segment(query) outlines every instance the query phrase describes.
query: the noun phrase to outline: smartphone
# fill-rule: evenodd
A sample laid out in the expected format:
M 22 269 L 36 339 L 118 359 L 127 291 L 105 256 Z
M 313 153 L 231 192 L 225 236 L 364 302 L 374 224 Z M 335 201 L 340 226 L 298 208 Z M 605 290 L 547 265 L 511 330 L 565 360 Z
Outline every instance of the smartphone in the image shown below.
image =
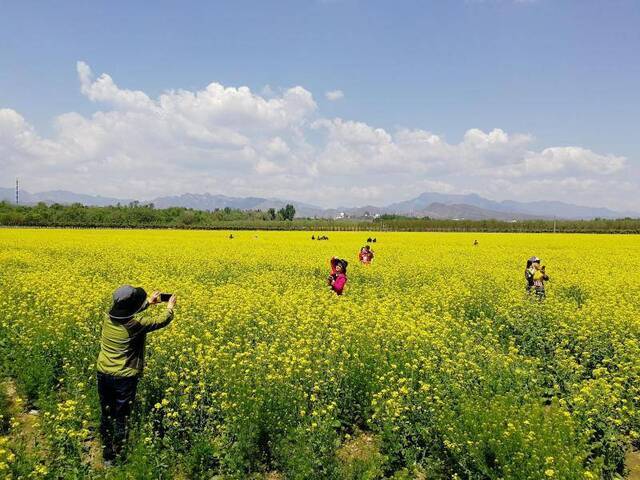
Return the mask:
M 160 301 L 163 302 L 168 302 L 171 297 L 174 294 L 168 293 L 161 293 L 160 296 Z

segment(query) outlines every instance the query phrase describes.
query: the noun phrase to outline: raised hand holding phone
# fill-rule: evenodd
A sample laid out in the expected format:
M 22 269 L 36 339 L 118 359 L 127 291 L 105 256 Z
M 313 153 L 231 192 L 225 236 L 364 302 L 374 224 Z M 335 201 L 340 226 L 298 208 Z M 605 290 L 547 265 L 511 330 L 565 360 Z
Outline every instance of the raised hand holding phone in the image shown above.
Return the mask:
M 150 298 L 149 299 L 149 304 L 153 305 L 154 304 L 170 302 L 171 298 L 176 296 L 170 293 L 162 293 L 159 291 L 154 291 Z M 175 303 L 175 299 L 173 303 L 174 305 Z
M 168 300 L 167 308 L 169 309 L 173 309 L 175 306 L 177 299 L 176 295 L 174 294 L 170 294 L 170 298 Z

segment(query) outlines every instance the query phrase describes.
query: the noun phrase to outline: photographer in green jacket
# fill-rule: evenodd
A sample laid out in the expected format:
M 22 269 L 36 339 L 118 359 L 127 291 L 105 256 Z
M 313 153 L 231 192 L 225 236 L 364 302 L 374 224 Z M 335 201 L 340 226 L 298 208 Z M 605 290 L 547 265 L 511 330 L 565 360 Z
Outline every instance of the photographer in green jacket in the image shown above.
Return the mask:
M 160 304 L 162 296 L 157 290 L 148 299 L 146 291 L 142 288 L 125 285 L 118 288 L 113 295 L 113 304 L 105 319 L 102 327 L 101 346 L 97 362 L 97 382 L 101 408 L 101 417 L 100 432 L 103 444 L 103 460 L 110 464 L 121 452 L 127 439 L 127 420 L 131 412 L 136 393 L 137 385 L 144 367 L 144 352 L 147 333 L 163 328 L 171 323 L 177 296 L 171 295 L 167 300 L 166 309 L 154 312 L 148 307 Z

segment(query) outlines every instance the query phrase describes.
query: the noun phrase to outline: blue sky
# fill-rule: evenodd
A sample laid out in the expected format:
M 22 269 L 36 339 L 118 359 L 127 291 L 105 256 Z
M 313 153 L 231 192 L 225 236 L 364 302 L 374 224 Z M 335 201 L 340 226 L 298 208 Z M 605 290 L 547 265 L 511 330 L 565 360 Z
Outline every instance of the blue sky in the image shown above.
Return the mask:
M 180 186 L 138 182 L 129 186 L 151 196 L 161 191 L 206 191 L 236 185 L 218 193 L 287 195 L 310 201 L 321 191 L 307 188 L 328 170 L 348 163 L 344 184 L 337 183 L 331 194 L 353 203 L 388 201 L 406 179 L 379 186 L 392 167 L 400 172 L 408 161 L 411 177 L 422 180 L 406 194 L 418 192 L 422 187 L 452 191 L 477 191 L 493 198 L 511 197 L 532 163 L 572 158 L 559 167 L 543 166 L 541 170 L 549 173 L 544 196 L 562 199 L 575 196 L 571 188 L 584 190 L 583 204 L 596 196 L 611 207 L 638 207 L 619 192 L 603 199 L 602 194 L 639 171 L 640 147 L 637 136 L 640 101 L 640 1 L 481 0 L 415 1 L 298 0 L 290 1 L 178 2 L 2 2 L 0 21 L 0 106 L 16 137 L 15 112 L 40 143 L 35 150 L 58 149 L 57 156 L 42 159 L 5 139 L 10 174 L 34 177 L 24 162 L 60 162 L 60 173 L 67 167 L 80 175 L 89 192 L 126 194 L 128 189 L 89 180 L 105 177 L 97 167 L 107 155 L 131 160 L 147 151 L 145 142 L 125 152 L 101 148 L 98 152 L 64 153 L 64 139 L 72 135 L 61 131 L 56 118 L 73 113 L 91 121 L 95 112 L 126 115 L 127 108 L 110 97 L 81 91 L 76 64 L 79 60 L 91 67 L 93 80 L 105 71 L 121 91 L 142 91 L 153 101 L 168 90 L 204 91 L 212 81 L 227 87 L 247 86 L 258 99 L 278 99 L 290 88 L 299 86 L 312 95 L 315 106 L 281 130 L 271 131 L 271 123 L 255 134 L 236 129 L 246 140 L 236 165 L 246 161 L 248 170 L 238 169 L 221 184 L 196 182 L 186 173 Z M 507 133 L 509 150 L 477 159 L 476 150 L 466 164 L 466 178 L 439 165 L 447 155 L 467 155 L 463 140 L 471 128 L 489 135 L 495 128 Z M 394 136 L 405 130 L 430 132 L 456 151 L 421 153 L 404 149 L 395 155 L 406 159 L 395 163 L 385 157 L 368 164 L 366 157 L 392 154 L 402 141 Z M 382 129 L 392 137 L 372 135 L 366 148 L 349 144 L 353 131 L 336 132 L 336 119 L 372 129 Z M 227 164 L 217 164 L 218 141 L 198 163 L 198 172 L 220 177 Z M 59 179 L 52 167 L 34 180 L 32 190 L 70 187 Z M 277 162 L 261 149 L 275 137 L 286 142 L 290 158 Z M 511 187 L 491 183 L 488 170 L 521 167 L 524 161 L 529 167 L 508 175 Z M 186 169 L 177 154 L 162 160 L 168 167 Z M 324 94 L 339 89 L 344 96 L 331 102 Z M 368 169 L 367 183 L 348 178 Z M 304 141 L 291 137 L 295 128 L 305 128 Z M 110 145 L 129 143 L 112 131 Z M 178 144 L 190 146 L 190 134 L 176 138 Z M 512 139 L 515 135 L 528 135 L 525 147 Z M 528 200 L 539 197 L 535 187 L 523 194 Z M 213 128 L 208 117 L 202 120 L 204 128 Z M 635 185 L 620 186 L 619 191 L 631 191 Z M 576 147 L 572 152 L 546 149 Z M 271 168 L 256 167 L 262 158 Z M 216 116 L 215 129 L 225 120 Z M 576 166 L 589 164 L 586 173 Z M 610 162 L 598 158 L 624 159 Z M 574 160 L 583 153 L 587 160 Z

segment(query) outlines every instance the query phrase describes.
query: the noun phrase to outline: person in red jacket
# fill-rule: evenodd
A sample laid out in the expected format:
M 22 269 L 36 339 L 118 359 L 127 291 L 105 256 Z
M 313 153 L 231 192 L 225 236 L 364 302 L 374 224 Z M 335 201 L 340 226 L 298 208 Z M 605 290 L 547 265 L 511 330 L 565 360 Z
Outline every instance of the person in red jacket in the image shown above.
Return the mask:
M 342 295 L 345 286 L 347 281 L 346 271 L 348 264 L 347 260 L 340 259 L 336 257 L 332 257 L 330 262 L 331 266 L 331 273 L 328 279 L 328 284 L 331 290 L 335 292 L 338 295 Z

